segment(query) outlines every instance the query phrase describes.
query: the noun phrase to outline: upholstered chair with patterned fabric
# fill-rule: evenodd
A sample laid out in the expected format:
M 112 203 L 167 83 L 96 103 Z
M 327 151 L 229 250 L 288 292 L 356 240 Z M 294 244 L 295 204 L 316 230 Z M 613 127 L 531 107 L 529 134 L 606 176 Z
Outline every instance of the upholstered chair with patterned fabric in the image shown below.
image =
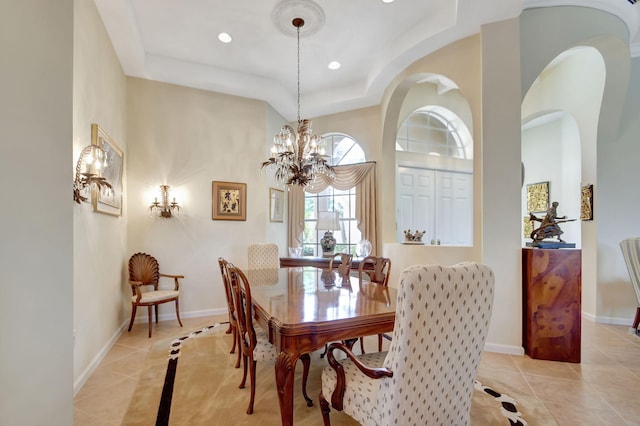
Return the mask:
M 279 268 L 279 257 L 277 244 L 273 243 L 251 243 L 248 248 L 248 269 L 252 270 L 259 269 L 272 269 Z
M 639 334 L 638 327 L 640 323 L 640 238 L 631 238 L 621 241 L 620 245 L 626 264 L 630 278 L 631 283 L 637 298 L 638 305 L 632 327 L 630 331 L 635 334 Z
M 229 328 L 226 332 L 226 334 L 232 334 L 233 342 L 230 354 L 235 354 L 237 345 L 238 347 L 236 363 L 235 367 L 239 369 L 241 360 L 241 350 L 238 343 L 239 339 L 237 320 L 232 297 L 231 292 L 230 280 L 228 270 L 229 263 L 224 258 L 220 257 L 218 261 L 221 273 L 222 282 L 225 290 L 225 294 L 228 308 Z
M 159 262 L 152 256 L 145 253 L 136 253 L 129 260 L 128 266 L 129 274 L 129 282 L 132 292 L 132 312 L 128 331 L 131 331 L 136 315 L 138 306 L 146 306 L 148 310 L 148 320 L 149 328 L 148 333 L 149 339 L 152 335 L 152 308 L 155 307 L 156 324 L 158 321 L 158 305 L 164 303 L 171 302 L 175 302 L 176 317 L 181 327 L 183 326 L 179 314 L 179 290 L 180 284 L 179 280 L 185 277 L 182 275 L 174 275 L 164 274 L 159 272 Z M 160 289 L 159 284 L 160 278 L 166 278 L 173 279 L 174 283 L 173 289 Z M 147 288 L 151 285 L 152 289 Z
M 327 357 L 329 364 L 322 372 L 322 390 L 319 398 L 325 426 L 329 424 L 330 403 L 335 410 L 343 411 L 365 426 L 412 425 L 469 425 L 474 381 L 487 335 L 494 297 L 494 275 L 489 267 L 476 263 L 462 263 L 452 266 L 420 265 L 407 268 L 401 273 L 398 293 L 395 325 L 389 351 L 356 356 L 341 343 L 331 343 Z M 341 361 L 336 360 L 335 351 L 343 351 L 348 357 Z
M 244 389 L 248 370 L 250 377 L 250 400 L 247 413 L 252 415 L 255 397 L 256 367 L 257 361 L 271 361 L 277 359 L 279 353 L 273 344 L 269 342 L 268 333 L 258 325 L 253 323 L 254 316 L 250 284 L 245 274 L 238 268 L 229 263 L 228 268 L 230 286 L 238 325 L 240 347 L 242 352 L 244 371 L 242 380 L 239 387 Z M 304 354 L 299 357 L 303 364 L 302 393 L 307 404 L 310 408 L 313 404 L 306 391 L 306 386 L 310 365 L 310 354 Z

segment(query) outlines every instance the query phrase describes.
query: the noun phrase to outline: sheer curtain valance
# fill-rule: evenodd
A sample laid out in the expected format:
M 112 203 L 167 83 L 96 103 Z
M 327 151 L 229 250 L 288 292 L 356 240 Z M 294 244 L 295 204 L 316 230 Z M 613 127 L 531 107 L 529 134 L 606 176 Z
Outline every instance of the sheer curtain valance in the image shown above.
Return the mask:
M 312 193 L 319 193 L 330 186 L 340 190 L 347 190 L 356 187 L 356 209 L 355 214 L 358 228 L 361 232 L 362 238 L 370 241 L 373 249 L 372 255 L 377 253 L 377 229 L 376 190 L 375 161 L 355 164 L 335 166 L 335 178 L 330 179 L 323 175 L 316 176 L 312 184 L 305 191 Z M 304 229 L 304 195 L 305 189 L 297 186 L 290 188 L 288 209 L 289 225 L 289 246 L 296 247 L 302 245 L 302 233 Z

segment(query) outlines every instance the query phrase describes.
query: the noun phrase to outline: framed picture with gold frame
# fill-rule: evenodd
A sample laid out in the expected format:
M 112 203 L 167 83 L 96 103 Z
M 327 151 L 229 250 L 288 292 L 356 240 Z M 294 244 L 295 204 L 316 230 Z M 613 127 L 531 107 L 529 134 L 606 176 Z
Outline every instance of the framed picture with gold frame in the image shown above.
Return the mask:
M 530 220 L 530 216 L 524 216 L 523 219 L 523 236 L 526 238 L 531 238 L 531 233 L 533 232 L 534 228 L 534 221 Z
M 123 187 L 122 180 L 124 165 L 124 157 L 123 152 L 113 139 L 97 124 L 93 123 L 91 126 L 91 144 L 99 146 L 105 151 L 106 157 L 105 167 L 101 170 L 101 176 L 112 185 L 111 191 L 105 190 L 101 191 L 94 189 L 92 193 L 92 201 L 93 211 L 118 216 L 122 215 L 122 207 Z
M 549 207 L 549 181 L 544 182 L 540 182 L 527 185 L 527 209 L 529 213 L 535 213 L 546 212 Z
M 212 198 L 213 209 L 212 220 L 231 220 L 246 221 L 246 197 L 247 187 L 246 183 L 242 183 L 218 181 L 212 181 Z
M 284 191 L 274 188 L 270 188 L 270 222 L 284 222 Z
M 581 215 L 580 219 L 584 221 L 588 221 L 593 220 L 593 185 L 589 184 L 581 187 Z

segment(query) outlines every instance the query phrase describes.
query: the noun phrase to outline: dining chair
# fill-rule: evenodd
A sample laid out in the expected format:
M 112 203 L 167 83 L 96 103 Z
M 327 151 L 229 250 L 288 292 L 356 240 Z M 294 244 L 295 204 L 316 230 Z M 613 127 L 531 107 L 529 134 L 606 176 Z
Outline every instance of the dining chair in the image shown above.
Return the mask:
M 155 307 L 156 324 L 158 321 L 158 305 L 169 302 L 175 301 L 175 307 L 177 319 L 181 327 L 183 326 L 179 313 L 179 279 L 183 279 L 184 275 L 174 275 L 164 274 L 159 272 L 159 262 L 152 256 L 145 253 L 137 253 L 130 257 L 128 264 L 129 276 L 128 282 L 131 286 L 132 292 L 132 312 L 128 331 L 131 331 L 136 315 L 138 306 L 146 306 L 148 309 L 148 320 L 149 326 L 148 337 L 152 337 L 152 307 Z M 159 280 L 161 277 L 174 279 L 174 286 L 173 290 L 165 290 L 159 288 Z M 142 287 L 152 286 L 154 290 L 146 291 L 142 291 Z
M 229 262 L 224 259 L 221 256 L 218 260 L 221 273 L 222 282 L 225 290 L 225 294 L 227 302 L 229 322 L 229 328 L 226 332 L 226 334 L 232 334 L 233 340 L 232 346 L 230 354 L 234 354 L 236 350 L 236 346 L 238 347 L 236 364 L 235 367 L 239 369 L 241 361 L 241 351 L 239 341 L 239 336 L 236 313 L 235 312 L 231 291 L 230 280 L 228 270 Z
M 494 274 L 488 266 L 477 263 L 463 263 L 451 266 L 427 265 L 412 266 L 401 272 L 397 300 L 395 326 L 388 352 L 377 352 L 357 356 L 342 343 L 331 343 L 327 356 L 328 364 L 321 373 L 322 388 L 319 398 L 324 425 L 330 425 L 330 408 L 343 411 L 363 425 L 468 425 L 475 379 L 488 331 L 494 296 Z M 339 362 L 334 354 L 337 350 L 343 352 L 347 357 Z
M 258 325 L 253 323 L 254 316 L 250 284 L 245 274 L 238 268 L 229 263 L 228 268 L 230 280 L 231 293 L 233 298 L 235 311 L 236 312 L 242 353 L 244 370 L 240 388 L 244 388 L 248 369 L 250 378 L 250 401 L 246 414 L 252 414 L 255 400 L 256 368 L 257 361 L 269 361 L 277 359 L 279 353 L 274 345 L 269 341 L 267 332 Z M 307 394 L 306 387 L 310 365 L 310 354 L 304 354 L 300 356 L 303 365 L 302 392 L 308 408 L 314 404 Z
M 638 327 L 640 323 L 640 238 L 629 238 L 620 242 L 620 245 L 627 268 L 630 278 L 631 284 L 636 294 L 637 301 L 639 306 L 636 309 L 635 317 L 633 321 L 631 332 L 638 335 Z
M 362 283 L 365 275 L 368 276 L 368 281 L 384 286 L 388 286 L 391 268 L 391 260 L 385 257 L 367 256 L 359 263 L 358 270 L 358 274 L 359 282 Z M 378 334 L 378 352 L 382 351 L 382 346 L 383 338 L 390 340 L 390 336 L 383 334 Z M 363 337 L 360 337 L 360 342 L 361 352 L 365 354 L 364 345 L 364 341 Z
M 352 267 L 353 255 L 346 253 L 337 253 L 332 255 L 329 262 L 329 269 L 332 273 L 334 270 L 334 260 L 339 259 L 340 263 L 335 265 L 335 271 L 341 276 L 349 276 Z
M 278 245 L 275 243 L 253 243 L 248 246 L 248 270 L 263 269 L 274 269 L 279 268 L 280 264 L 279 263 Z

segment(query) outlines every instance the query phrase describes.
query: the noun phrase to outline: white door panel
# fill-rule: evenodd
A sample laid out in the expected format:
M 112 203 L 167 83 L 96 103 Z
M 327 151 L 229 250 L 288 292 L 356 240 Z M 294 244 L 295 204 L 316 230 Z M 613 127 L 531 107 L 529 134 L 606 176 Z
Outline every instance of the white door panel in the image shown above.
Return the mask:
M 440 240 L 441 244 L 454 245 L 472 245 L 472 174 L 399 166 L 397 172 L 397 237 L 399 242 L 404 240 L 404 229 L 426 231 L 423 241 L 428 244 L 432 240 Z

